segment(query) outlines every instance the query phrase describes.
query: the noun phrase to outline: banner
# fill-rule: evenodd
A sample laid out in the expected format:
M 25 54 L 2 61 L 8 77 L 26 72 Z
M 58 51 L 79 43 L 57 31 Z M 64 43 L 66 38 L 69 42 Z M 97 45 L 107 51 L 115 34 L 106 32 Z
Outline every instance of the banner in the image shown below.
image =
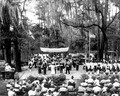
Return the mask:
M 43 52 L 54 53 L 67 52 L 68 52 L 69 48 L 70 47 L 62 48 L 46 48 L 40 47 L 40 50 Z

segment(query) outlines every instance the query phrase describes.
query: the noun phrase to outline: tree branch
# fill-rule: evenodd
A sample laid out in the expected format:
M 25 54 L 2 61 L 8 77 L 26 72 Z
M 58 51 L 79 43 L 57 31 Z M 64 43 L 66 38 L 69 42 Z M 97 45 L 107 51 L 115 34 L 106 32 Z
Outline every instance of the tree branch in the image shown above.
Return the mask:
M 101 29 L 103 28 L 97 24 L 93 24 L 85 26 L 86 25 L 80 24 L 75 24 L 74 22 L 74 24 L 70 22 L 65 22 L 65 20 L 60 22 L 62 22 L 62 23 L 68 26 L 71 26 L 75 28 L 81 28 L 79 27 L 84 28 L 89 28 L 95 26 L 96 26 Z
M 117 16 L 120 12 L 118 12 L 118 14 L 117 12 L 111 21 L 107 26 L 106 29 L 112 24 Z
M 22 14 L 25 10 L 25 4 L 27 0 L 24 0 L 23 3 L 23 7 L 21 12 Z

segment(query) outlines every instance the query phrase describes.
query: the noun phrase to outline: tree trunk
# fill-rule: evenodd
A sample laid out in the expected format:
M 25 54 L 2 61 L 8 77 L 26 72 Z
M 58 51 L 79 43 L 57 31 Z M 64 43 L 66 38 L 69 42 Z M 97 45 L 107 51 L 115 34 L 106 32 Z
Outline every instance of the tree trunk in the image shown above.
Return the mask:
M 2 51 L 2 59 L 5 60 L 5 52 L 3 44 L 1 49 Z
M 14 41 L 15 54 L 15 56 L 16 69 L 17 72 L 21 72 L 21 54 L 19 53 L 21 53 L 20 50 L 19 46 L 17 45 L 19 44 L 18 41 L 19 40 Z
M 107 31 L 103 29 L 102 32 L 102 38 L 100 39 L 102 39 L 100 43 L 102 44 L 100 44 L 99 55 L 99 60 L 102 61 L 103 59 L 104 51 L 106 55 L 107 51 L 107 38 L 105 32 Z M 105 48 L 105 46 L 106 46 L 106 47 Z
M 11 64 L 11 39 L 6 39 L 4 40 L 5 42 L 5 55 L 6 61 L 10 66 Z

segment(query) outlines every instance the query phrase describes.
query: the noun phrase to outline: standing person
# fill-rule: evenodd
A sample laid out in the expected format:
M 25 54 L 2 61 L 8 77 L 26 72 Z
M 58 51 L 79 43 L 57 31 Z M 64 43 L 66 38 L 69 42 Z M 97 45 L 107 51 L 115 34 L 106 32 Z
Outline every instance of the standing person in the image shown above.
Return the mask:
M 28 62 L 28 67 L 30 70 L 31 71 L 33 64 L 33 62 L 31 61 Z
M 69 59 L 70 65 L 70 70 L 72 70 L 72 64 L 73 66 L 72 62 L 72 58 Z
M 46 74 L 47 65 L 45 61 L 44 60 L 43 67 L 43 72 L 45 76 Z
M 79 63 L 76 59 L 76 69 L 78 72 L 79 68 Z
M 70 74 L 70 68 L 68 67 L 70 67 L 68 59 L 66 59 L 66 75 L 67 73 Z
M 61 60 L 59 68 L 60 68 L 60 73 L 63 73 L 64 63 L 61 61 L 63 60 Z
M 76 63 L 75 65 L 75 61 L 72 57 L 72 62 L 74 69 L 75 67 Z
M 36 69 L 37 68 L 36 64 L 37 66 L 38 57 L 36 55 L 34 58 L 34 62 L 33 66 L 34 64 Z
M 41 67 L 42 63 L 41 58 L 38 63 L 39 67 L 38 65 L 38 72 L 39 74 L 42 73 L 42 69 L 41 71 L 42 68 Z
M 53 61 L 52 63 L 49 67 L 51 68 L 51 75 L 54 75 L 55 73 L 55 66 Z
M 99 74 L 101 69 L 100 63 L 98 63 L 97 70 L 97 74 Z

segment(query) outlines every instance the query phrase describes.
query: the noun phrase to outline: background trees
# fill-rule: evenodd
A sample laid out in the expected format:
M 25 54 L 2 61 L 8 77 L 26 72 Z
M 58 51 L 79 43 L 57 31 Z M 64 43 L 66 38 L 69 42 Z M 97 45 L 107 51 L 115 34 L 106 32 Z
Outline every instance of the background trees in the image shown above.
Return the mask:
M 26 1 L 28 0 L 1 0 L 0 3 L 1 4 L 0 9 L 0 34 L 2 38 L 1 39 L 1 48 L 6 50 L 6 60 L 10 65 L 11 63 L 11 47 L 13 48 L 14 52 L 13 52 L 15 56 L 13 57 L 19 57 L 17 58 L 13 58 L 15 59 L 15 63 L 18 64 L 17 71 L 21 71 L 20 63 L 21 57 L 21 52 L 23 53 L 27 52 L 26 54 L 29 56 L 34 53 L 38 53 L 39 51 L 40 46 L 47 47 L 61 47 L 70 46 L 70 50 L 76 50 L 76 52 L 83 51 L 85 51 L 85 48 L 89 48 L 84 46 L 88 44 L 89 34 L 87 33 L 93 34 L 97 37 L 92 40 L 91 41 L 91 49 L 94 50 L 98 49 L 98 56 L 99 61 L 103 59 L 104 55 L 102 54 L 107 53 L 107 50 L 111 50 L 116 51 L 118 54 L 120 50 L 119 42 L 120 20 L 119 10 L 120 8 L 119 0 L 113 1 L 115 0 L 60 0 L 36 0 L 36 5 L 35 9 L 33 13 L 38 17 L 37 20 L 40 21 L 36 24 L 33 24 L 26 15 L 26 11 L 32 11 L 26 7 L 32 0 Z M 31 32 L 35 39 L 34 40 L 30 38 L 29 33 L 30 32 Z M 26 56 L 28 61 L 29 57 Z M 24 58 L 23 55 L 22 53 L 22 58 Z M 108 47 L 111 46 L 113 47 Z
M 81 13 L 77 14 L 77 18 L 78 17 L 82 19 L 78 21 L 69 20 L 65 17 L 63 23 L 69 26 L 71 26 L 75 28 L 81 28 L 85 29 L 97 27 L 99 28 L 99 32 L 97 37 L 100 38 L 97 40 L 99 40 L 98 44 L 99 52 L 98 50 L 99 56 L 98 55 L 100 61 L 101 60 L 103 59 L 103 55 L 104 51 L 106 54 L 108 47 L 108 41 L 107 43 L 108 39 L 107 37 L 108 29 L 112 26 L 112 22 L 113 24 L 115 20 L 118 16 L 119 13 L 116 6 L 114 10 L 114 12 L 115 13 L 111 14 L 111 4 L 114 4 L 109 0 L 105 0 L 101 1 L 97 0 L 90 0 L 92 1 L 87 0 L 81 1 L 83 0 L 79 0 L 79 2 L 77 2 L 77 6 L 80 6 L 76 8 L 78 9 L 77 10 L 79 9 Z M 80 9 L 81 7 L 81 11 Z
M 53 0 L 49 1 L 49 0 L 42 0 L 37 2 L 37 11 L 36 13 L 38 16 L 40 26 L 48 28 L 49 32 L 49 35 L 45 36 L 45 44 L 49 43 L 47 46 L 49 47 L 50 41 L 51 40 L 49 36 L 53 36 L 50 34 L 54 34 L 54 32 L 50 31 L 51 26 L 55 31 L 57 29 L 61 35 L 61 36 L 65 36 L 68 38 L 65 38 L 67 43 L 69 46 L 73 46 L 74 50 L 76 45 L 76 49 L 80 50 L 80 45 L 81 46 L 85 46 L 81 49 L 84 49 L 85 47 L 86 41 L 88 37 L 87 37 L 88 32 L 89 32 L 95 35 L 97 39 L 96 38 L 97 42 L 92 41 L 95 42 L 91 44 L 91 47 L 96 47 L 91 49 L 96 49 L 97 46 L 98 52 L 98 59 L 99 61 L 103 59 L 103 58 L 107 58 L 106 55 L 104 57 L 104 53 L 107 54 L 107 50 L 112 50 L 114 49 L 109 49 L 108 39 L 110 38 L 110 33 L 113 29 L 117 29 L 118 29 L 118 26 L 116 26 L 117 28 L 115 28 L 115 23 L 119 16 L 119 9 L 118 11 L 119 6 L 118 5 L 119 1 L 107 0 L 100 0 L 102 1 L 96 0 Z M 75 43 L 71 42 L 75 40 Z M 80 42 L 84 42 L 83 41 L 85 42 L 81 44 Z M 117 30 L 113 30 L 116 32 L 117 32 Z M 115 37 L 111 35 L 113 38 Z M 56 25 L 57 27 L 53 26 Z M 117 48 L 115 51 L 118 50 Z M 120 36 L 116 37 L 119 38 L 119 37 Z M 79 40 L 79 44 L 78 42 Z
M 24 25 L 22 21 L 23 19 L 22 12 L 20 8 L 20 3 L 19 1 L 9 0 L 0 0 L 0 29 L 1 41 L 3 41 L 3 44 L 2 44 L 5 50 L 5 54 L 6 62 L 8 62 L 11 66 L 11 55 L 12 57 L 11 52 L 12 54 L 11 49 L 13 49 L 13 56 L 14 54 L 13 58 L 15 62 L 13 62 L 17 65 L 15 65 L 16 69 L 17 72 L 21 71 L 21 52 L 20 47 L 21 49 L 22 38 L 24 38 L 26 36 L 25 31 L 23 27 Z

